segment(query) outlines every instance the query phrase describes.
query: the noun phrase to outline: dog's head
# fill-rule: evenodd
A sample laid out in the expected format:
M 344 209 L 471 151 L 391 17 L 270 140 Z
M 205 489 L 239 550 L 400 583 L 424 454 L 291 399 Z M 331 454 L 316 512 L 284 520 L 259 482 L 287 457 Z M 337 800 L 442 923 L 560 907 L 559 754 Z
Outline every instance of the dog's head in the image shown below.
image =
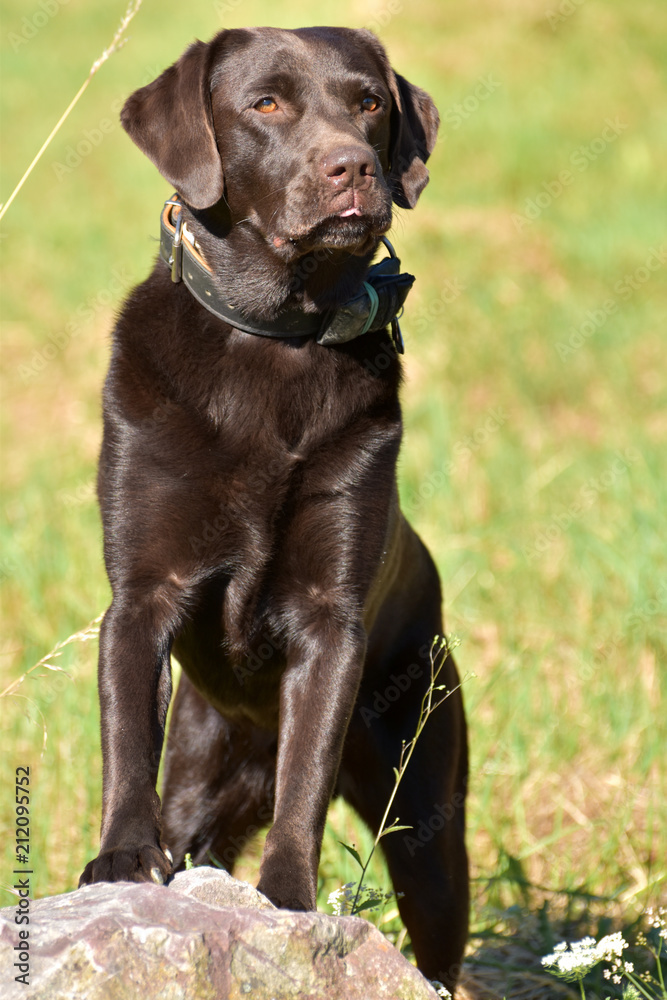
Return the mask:
M 208 43 L 196 42 L 161 76 L 129 97 L 120 116 L 127 133 L 193 209 L 206 209 L 225 199 L 233 224 L 247 219 L 275 249 L 291 242 L 306 251 L 321 246 L 359 249 L 391 226 L 391 201 L 402 207 L 413 208 L 428 179 L 427 160 L 435 145 L 439 118 L 430 96 L 394 72 L 380 43 L 369 31 L 338 28 L 308 28 L 291 31 L 273 28 L 224 30 Z

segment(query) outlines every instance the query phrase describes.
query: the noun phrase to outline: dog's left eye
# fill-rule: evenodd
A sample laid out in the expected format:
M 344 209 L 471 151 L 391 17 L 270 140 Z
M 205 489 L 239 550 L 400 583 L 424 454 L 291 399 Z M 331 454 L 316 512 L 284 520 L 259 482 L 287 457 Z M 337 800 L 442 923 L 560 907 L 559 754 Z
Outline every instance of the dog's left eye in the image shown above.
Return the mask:
M 364 111 L 373 112 L 379 108 L 379 100 L 372 96 L 367 96 L 361 101 L 361 106 Z
M 278 108 L 277 102 L 271 97 L 264 97 L 254 105 L 255 109 L 263 113 L 271 113 L 277 110 Z

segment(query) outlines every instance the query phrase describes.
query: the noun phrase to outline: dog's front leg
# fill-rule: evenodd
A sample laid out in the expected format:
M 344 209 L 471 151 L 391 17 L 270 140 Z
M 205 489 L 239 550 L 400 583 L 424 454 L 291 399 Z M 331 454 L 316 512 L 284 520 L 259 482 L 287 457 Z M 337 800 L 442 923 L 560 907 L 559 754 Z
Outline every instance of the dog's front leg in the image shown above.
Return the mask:
M 171 638 L 166 627 L 159 625 L 160 616 L 146 602 L 114 601 L 104 619 L 101 630 L 98 680 L 100 697 L 103 763 L 103 799 L 100 855 L 85 867 L 79 885 L 102 881 L 151 881 L 163 883 L 171 872 L 171 864 L 160 845 L 161 817 L 156 785 L 167 711 L 171 694 L 170 650 Z
M 281 684 L 280 712 L 274 822 L 267 836 L 260 872 L 259 890 L 280 907 L 301 910 L 315 910 L 319 856 L 328 806 L 333 792 L 348 724 L 354 707 L 365 656 L 366 635 L 361 626 L 343 629 L 328 620 L 315 637 L 304 638 L 292 646 L 287 657 L 288 665 Z

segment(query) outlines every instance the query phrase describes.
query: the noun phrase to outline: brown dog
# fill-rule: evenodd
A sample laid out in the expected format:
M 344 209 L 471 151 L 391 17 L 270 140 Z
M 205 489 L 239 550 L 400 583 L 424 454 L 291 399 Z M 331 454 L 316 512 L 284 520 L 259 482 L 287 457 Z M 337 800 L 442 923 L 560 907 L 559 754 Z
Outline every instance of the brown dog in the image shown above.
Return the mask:
M 180 195 L 162 213 L 162 255 L 149 278 L 131 294 L 118 321 L 104 399 L 105 427 L 99 474 L 106 563 L 114 594 L 101 631 L 99 675 L 104 773 L 101 850 L 80 881 L 165 881 L 187 852 L 203 862 L 211 852 L 231 867 L 244 842 L 271 819 L 257 887 L 280 907 L 315 908 L 319 854 L 329 799 L 340 793 L 376 832 L 394 782 L 402 741 L 412 738 L 427 682 L 432 639 L 442 632 L 440 584 L 430 555 L 398 510 L 395 469 L 401 434 L 399 336 L 395 316 L 412 280 L 392 260 L 368 270 L 396 204 L 412 208 L 429 177 L 425 162 L 435 143 L 439 117 L 429 95 L 394 73 L 378 40 L 367 31 L 320 27 L 291 31 L 268 28 L 224 31 L 207 44 L 197 42 L 154 82 L 131 95 L 122 112 L 122 125 Z M 392 810 L 412 832 L 390 834 L 381 841 L 419 965 L 427 975 L 454 987 L 467 933 L 468 879 L 463 827 L 467 756 L 462 702 L 458 690 L 430 717 Z M 171 692 L 170 652 L 183 664 L 168 744 L 162 809 L 155 789 Z M 456 666 L 448 659 L 443 683 L 456 688 Z

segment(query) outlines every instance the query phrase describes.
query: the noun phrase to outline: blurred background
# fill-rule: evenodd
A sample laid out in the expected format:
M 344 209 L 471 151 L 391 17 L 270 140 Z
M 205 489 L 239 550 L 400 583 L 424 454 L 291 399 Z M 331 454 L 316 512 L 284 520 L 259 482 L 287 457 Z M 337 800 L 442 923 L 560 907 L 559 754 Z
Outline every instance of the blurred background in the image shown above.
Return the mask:
M 444 584 L 448 633 L 461 641 L 456 655 L 465 683 L 472 757 L 468 839 L 474 880 L 470 976 L 484 977 L 502 996 L 527 996 L 524 975 L 560 937 L 634 926 L 645 907 L 667 899 L 667 729 L 664 695 L 667 678 L 667 382 L 664 363 L 667 257 L 665 182 L 667 175 L 667 6 L 659 0 L 388 0 L 342 1 L 323 15 L 315 4 L 250 0 L 143 0 L 124 47 L 102 67 L 0 223 L 2 263 L 2 635 L 0 651 L 2 886 L 12 885 L 15 768 L 30 766 L 33 886 L 36 897 L 71 890 L 98 845 L 101 781 L 94 628 L 65 646 L 59 658 L 31 670 L 55 645 L 84 630 L 109 604 L 93 481 L 101 435 L 100 398 L 115 313 L 127 292 L 153 266 L 160 208 L 171 190 L 121 130 L 117 115 L 127 95 L 159 74 L 195 38 L 209 39 L 220 28 L 262 24 L 290 27 L 326 22 L 376 30 L 398 71 L 433 94 L 443 120 L 428 187 L 414 211 L 397 211 L 391 237 L 405 269 L 419 276 L 405 311 L 405 438 L 399 470 L 405 510 L 434 553 Z M 0 197 L 4 202 L 117 28 L 123 7 L 75 0 L 2 0 L 1 13 L 3 157 Z M 320 900 L 358 874 L 340 839 L 368 851 L 368 838 L 352 814 L 334 804 L 322 856 Z M 411 955 L 395 907 L 374 918 Z M 248 850 L 239 874 L 255 879 L 262 838 Z M 391 888 L 379 862 L 371 875 L 376 885 Z

